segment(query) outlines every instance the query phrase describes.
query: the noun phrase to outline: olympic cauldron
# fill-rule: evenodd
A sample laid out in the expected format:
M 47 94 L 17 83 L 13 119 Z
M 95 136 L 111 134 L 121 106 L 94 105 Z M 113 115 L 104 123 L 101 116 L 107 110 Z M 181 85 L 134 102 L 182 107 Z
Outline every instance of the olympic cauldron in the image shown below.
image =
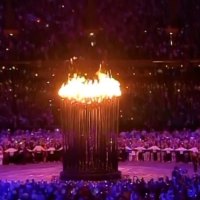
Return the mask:
M 69 76 L 67 83 L 62 85 L 58 93 L 62 100 L 61 116 L 63 133 L 63 170 L 60 174 L 60 178 L 63 180 L 105 180 L 118 179 L 122 176 L 118 169 L 117 146 L 117 139 L 119 119 L 119 97 L 121 96 L 120 83 L 109 74 L 98 71 L 96 75 L 96 79 L 87 79 L 86 77 L 75 74 L 73 76 Z

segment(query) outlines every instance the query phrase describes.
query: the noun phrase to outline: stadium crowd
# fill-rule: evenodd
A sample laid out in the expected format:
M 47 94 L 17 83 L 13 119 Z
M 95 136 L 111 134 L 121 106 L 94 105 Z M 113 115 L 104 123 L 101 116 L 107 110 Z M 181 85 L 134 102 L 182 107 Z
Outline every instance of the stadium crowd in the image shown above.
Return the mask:
M 193 162 L 194 166 L 194 171 L 197 171 L 197 166 L 199 162 L 199 148 L 200 150 L 199 142 L 200 130 L 190 131 L 192 130 L 172 131 L 174 132 L 165 131 L 159 132 L 161 131 L 154 131 L 148 132 L 144 130 L 140 131 L 133 130 L 130 132 L 121 132 L 118 139 L 119 147 L 120 151 L 129 152 L 126 154 L 127 158 L 129 153 L 129 161 L 148 161 L 171 162 Z
M 193 177 L 189 177 L 186 170 L 175 168 L 172 173 L 172 177 L 161 178 L 157 180 L 152 179 L 148 181 L 136 177 L 132 180 L 106 181 L 101 182 L 71 181 L 62 182 L 55 180 L 53 180 L 50 182 L 43 181 L 37 182 L 33 180 L 27 180 L 26 182 L 14 181 L 11 182 L 7 181 L 0 181 L 0 200 L 11 200 L 15 199 L 30 200 L 41 200 L 50 199 L 62 200 L 66 199 L 77 200 L 115 200 L 129 200 L 172 200 L 174 199 L 179 200 L 198 200 L 200 197 L 200 192 L 199 188 L 200 184 L 200 178 L 198 174 Z
M 192 162 L 194 166 L 195 173 L 199 164 L 200 156 L 200 129 L 194 131 L 188 130 L 170 132 L 168 131 L 138 131 L 134 130 L 130 132 L 121 132 L 118 141 L 119 150 L 118 157 L 120 160 L 139 161 L 177 162 L 183 162 L 187 163 Z M 54 131 L 48 131 L 40 129 L 36 131 L 28 131 L 18 130 L 13 133 L 8 130 L 1 131 L 0 138 L 0 150 L 1 164 L 9 164 L 11 163 L 20 164 L 55 161 L 62 161 L 62 135 L 59 129 L 55 129 Z
M 94 16 L 86 17 L 89 8 L 85 0 L 79 0 L 79 4 L 72 0 L 43 0 L 39 1 L 31 0 L 16 0 L 11 1 L 1 0 L 0 5 L 0 62 L 18 61 L 55 60 L 63 60 L 74 56 L 85 57 L 92 54 L 93 58 L 120 59 L 180 59 L 184 60 L 198 59 L 200 55 L 200 25 L 199 21 L 200 13 L 200 1 L 194 1 L 182 0 L 180 6 L 175 27 L 170 27 L 169 14 L 170 8 L 167 0 L 153 1 L 136 0 L 133 4 L 131 0 L 114 2 L 110 0 L 96 0 Z M 199 65 L 186 64 L 188 66 L 169 66 L 152 69 L 134 69 L 125 76 L 120 78 L 123 83 L 123 93 L 120 110 L 120 129 L 125 131 L 120 134 L 118 139 L 119 149 L 119 160 L 128 159 L 132 161 L 187 162 L 192 162 L 196 173 L 199 162 L 200 140 L 200 98 Z M 40 69 L 23 68 L 12 64 L 2 64 L 0 70 L 0 164 L 58 161 L 62 160 L 62 137 L 60 133 L 58 120 L 60 116 L 59 104 L 55 97 L 57 93 L 55 75 L 50 66 L 46 67 L 46 71 L 51 72 L 49 77 L 40 78 Z M 200 176 L 190 177 L 183 170 L 175 168 L 170 177 L 147 181 L 140 179 L 98 182 L 73 181 L 63 182 L 54 180 L 50 182 L 29 180 L 25 182 L 0 180 L 0 200 L 30 199 L 34 200 L 55 199 L 59 200 L 66 199 L 93 199 L 120 200 L 124 199 L 139 200 L 143 199 L 178 200 L 200 200 Z M 7 27 L 6 20 L 11 18 L 13 27 Z M 99 24 L 91 28 L 86 26 L 91 23 Z M 132 130 L 134 126 L 138 131 Z
M 163 67 L 159 69 L 149 68 L 142 69 L 136 68 L 130 71 L 126 70 L 122 73 L 114 76 L 120 79 L 122 87 L 122 96 L 120 100 L 120 131 L 130 130 L 133 128 L 151 130 L 151 129 L 160 130 L 180 130 L 184 128 L 193 129 L 199 128 L 200 116 L 200 81 L 199 83 L 200 69 L 198 66 L 192 67 L 182 67 L 178 66 L 174 69 Z M 58 74 L 51 72 L 41 78 L 40 69 L 35 69 L 19 67 L 15 66 L 15 70 L 10 67 L 2 66 L 0 70 L 0 77 L 2 78 L 0 82 L 0 129 L 11 128 L 12 130 L 19 129 L 27 129 L 31 130 L 35 128 L 51 129 L 60 126 L 60 105 L 57 93 L 63 79 Z M 52 71 L 49 67 L 47 71 Z
M 75 51 L 78 56 L 82 56 L 87 54 L 86 48 L 89 51 L 88 43 L 92 46 L 92 50 L 97 57 L 107 56 L 109 58 L 116 58 L 153 59 L 157 58 L 168 59 L 178 59 L 187 58 L 194 59 L 199 56 L 199 16 L 200 2 L 191 3 L 186 0 L 182 0 L 179 10 L 178 22 L 176 24 L 176 29 L 167 27 L 171 24 L 169 20 L 170 7 L 167 0 L 162 0 L 158 2 L 151 0 L 147 5 L 145 1 L 136 1 L 133 3 L 129 0 L 124 3 L 118 1 L 116 4 L 109 0 L 102 1 L 97 0 L 94 8 L 96 12 L 95 16 L 90 16 L 89 19 L 93 20 L 95 36 L 92 34 L 90 39 L 85 30 L 86 28 L 88 12 L 95 13 L 87 9 L 88 5 L 86 0 L 79 0 L 78 4 L 71 0 L 60 0 L 55 2 L 51 0 L 36 1 L 14 0 L 11 6 L 13 10 L 13 22 L 15 31 L 5 33 L 3 23 L 8 14 L 6 10 L 7 6 L 6 1 L 0 1 L 0 8 L 1 12 L 0 17 L 0 59 L 5 60 L 14 59 L 12 60 L 49 59 L 61 59 L 72 56 Z
M 58 128 L 52 132 L 53 131 L 47 131 L 39 129 L 40 130 L 34 131 L 28 131 L 18 130 L 11 134 L 10 131 L 11 130 L 1 131 L 0 142 L 0 150 L 1 164 L 7 164 L 11 163 L 18 164 L 22 164 L 38 162 L 57 161 L 61 161 L 62 155 L 62 137 L 60 132 Z

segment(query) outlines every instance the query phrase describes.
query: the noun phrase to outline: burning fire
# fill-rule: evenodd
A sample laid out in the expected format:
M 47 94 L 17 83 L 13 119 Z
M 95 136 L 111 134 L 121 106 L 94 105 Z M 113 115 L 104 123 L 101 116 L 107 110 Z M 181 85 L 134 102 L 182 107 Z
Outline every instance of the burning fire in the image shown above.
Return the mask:
M 115 80 L 110 74 L 106 74 L 99 71 L 96 73 L 97 77 L 97 78 L 93 80 L 94 79 L 87 79 L 83 76 L 80 76 L 76 74 L 69 78 L 66 84 L 63 84 L 59 90 L 58 94 L 63 98 L 68 98 L 66 99 L 72 100 L 83 103 L 87 103 L 98 102 L 98 103 L 106 99 L 112 99 L 110 98 L 121 96 L 120 84 L 119 81 Z

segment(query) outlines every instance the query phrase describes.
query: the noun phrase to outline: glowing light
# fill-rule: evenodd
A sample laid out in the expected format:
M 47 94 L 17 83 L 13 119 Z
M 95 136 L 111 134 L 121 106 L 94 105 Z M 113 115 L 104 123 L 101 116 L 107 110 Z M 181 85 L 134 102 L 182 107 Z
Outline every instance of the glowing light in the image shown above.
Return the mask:
M 92 47 L 95 46 L 95 42 L 92 41 L 91 44 Z
M 97 77 L 96 79 L 86 79 L 85 76 L 80 76 L 76 74 L 69 78 L 67 83 L 62 85 L 58 93 L 62 98 L 66 98 L 70 100 L 76 101 L 82 103 L 86 103 L 91 104 L 89 103 L 95 102 L 97 103 L 107 99 L 112 99 L 110 98 L 121 96 L 120 84 L 119 81 L 115 80 L 110 74 L 106 74 L 99 71 L 96 73 Z

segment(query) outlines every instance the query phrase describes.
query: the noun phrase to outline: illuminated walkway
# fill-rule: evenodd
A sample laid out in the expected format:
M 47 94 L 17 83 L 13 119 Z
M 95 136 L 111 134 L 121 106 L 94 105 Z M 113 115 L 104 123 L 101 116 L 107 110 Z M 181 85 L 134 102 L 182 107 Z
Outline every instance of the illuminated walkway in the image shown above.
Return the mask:
M 41 163 L 39 164 L 16 165 L 14 165 L 0 166 L 0 179 L 5 180 L 21 180 L 23 181 L 27 179 L 44 180 L 49 181 L 53 179 L 54 178 L 58 178 L 59 174 L 62 169 L 62 167 L 61 163 Z M 139 178 L 143 177 L 147 180 L 148 179 L 161 177 L 170 176 L 174 166 L 179 166 L 183 168 L 188 170 L 189 175 L 193 175 L 193 169 L 192 164 L 172 163 L 147 162 L 130 162 L 126 161 L 128 162 L 122 162 L 119 164 L 119 168 L 122 172 L 123 177 L 127 177 L 132 178 L 135 176 L 139 177 Z

